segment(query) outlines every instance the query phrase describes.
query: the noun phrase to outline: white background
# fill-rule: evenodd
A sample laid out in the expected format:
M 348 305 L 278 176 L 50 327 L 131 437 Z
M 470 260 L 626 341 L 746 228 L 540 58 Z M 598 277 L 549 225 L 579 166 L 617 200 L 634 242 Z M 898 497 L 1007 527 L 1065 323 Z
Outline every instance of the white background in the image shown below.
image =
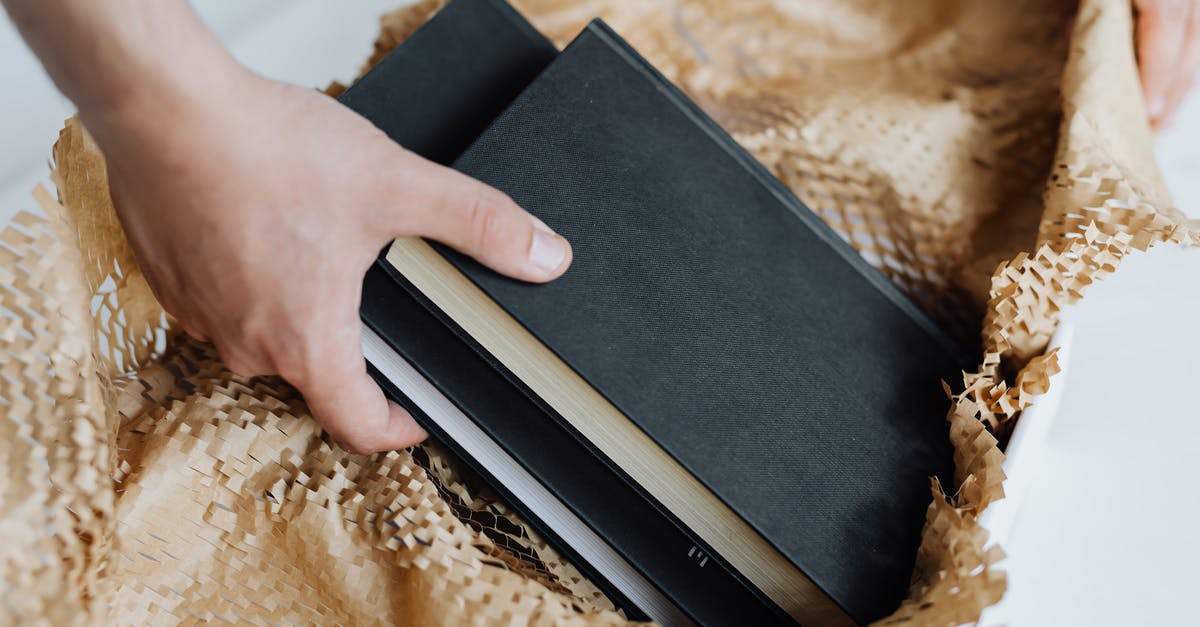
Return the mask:
M 1051 420 L 1037 480 L 1025 495 L 1008 543 L 1010 590 L 1002 605 L 985 616 L 984 624 L 1055 625 L 1200 624 L 1193 597 L 1200 593 L 1200 545 L 1196 532 L 1200 515 L 1196 454 L 1200 445 L 1200 386 L 1197 279 L 1200 275 L 1200 253 L 1163 247 L 1128 259 L 1115 277 L 1095 285 L 1082 305 L 1069 313 L 1075 327 L 1071 367 L 1057 382 L 1066 386 L 1057 415 L 1035 415 L 1039 420 Z M 244 63 L 270 76 L 313 87 L 352 78 L 370 51 L 379 14 L 403 2 L 395 0 L 345 2 L 244 0 L 237 3 L 202 0 L 197 3 L 203 14 Z M 72 107 L 51 85 L 5 19 L 0 23 L 0 225 L 19 209 L 32 209 L 29 191 L 36 182 L 46 180 L 49 147 Z M 1192 97 L 1175 126 L 1159 139 L 1158 155 L 1180 208 L 1200 217 L 1200 97 Z

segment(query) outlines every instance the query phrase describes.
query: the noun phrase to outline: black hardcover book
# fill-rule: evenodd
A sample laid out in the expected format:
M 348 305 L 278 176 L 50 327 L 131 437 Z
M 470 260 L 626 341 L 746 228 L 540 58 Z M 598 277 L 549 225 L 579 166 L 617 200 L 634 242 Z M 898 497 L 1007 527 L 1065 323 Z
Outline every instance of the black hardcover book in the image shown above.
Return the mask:
M 560 55 L 499 0 L 456 0 L 342 98 L 399 141 L 434 159 L 456 158 L 453 166 L 501 189 L 573 242 L 576 261 L 563 278 L 542 286 L 508 280 L 451 251 L 415 239 L 399 240 L 369 274 L 363 291 L 364 350 L 380 385 L 469 462 L 631 615 L 671 623 L 868 622 L 892 611 L 906 590 L 928 501 L 928 476 L 948 477 L 951 461 L 940 382 L 959 366 L 957 351 L 919 311 L 689 101 L 598 21 Z M 415 106 L 393 96 L 399 85 L 446 75 L 446 64 L 472 68 L 453 85 L 411 94 Z M 462 128 L 484 129 L 465 151 Z M 470 108 L 436 104 L 476 96 Z
M 557 48 L 502 0 L 455 0 L 444 7 L 352 86 L 338 100 L 371 121 L 402 146 L 430 160 L 448 166 L 524 88 L 557 56 Z

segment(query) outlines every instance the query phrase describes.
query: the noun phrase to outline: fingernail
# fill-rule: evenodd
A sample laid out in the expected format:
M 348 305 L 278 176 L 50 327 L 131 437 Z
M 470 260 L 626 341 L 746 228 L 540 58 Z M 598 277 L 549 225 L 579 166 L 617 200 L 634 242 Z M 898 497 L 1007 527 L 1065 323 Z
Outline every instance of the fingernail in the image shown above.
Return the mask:
M 543 224 L 535 219 L 536 224 L 532 243 L 529 252 L 529 261 L 546 275 L 553 273 L 564 261 L 568 253 L 568 245 L 564 239 L 550 230 Z

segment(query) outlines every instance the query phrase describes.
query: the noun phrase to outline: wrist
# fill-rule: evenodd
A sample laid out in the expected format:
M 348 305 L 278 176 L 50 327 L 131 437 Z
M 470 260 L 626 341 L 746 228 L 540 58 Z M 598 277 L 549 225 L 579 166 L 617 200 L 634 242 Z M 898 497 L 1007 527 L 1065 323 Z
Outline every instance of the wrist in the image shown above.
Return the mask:
M 166 126 L 173 126 L 172 117 L 193 111 L 205 101 L 228 95 L 247 73 L 222 47 L 185 0 L 53 0 L 0 0 L 61 91 L 76 104 L 82 119 L 103 146 L 108 138 L 154 136 Z
M 181 18 L 177 20 L 159 19 L 158 30 L 137 29 L 143 36 L 138 39 L 128 32 L 117 34 L 109 53 L 94 63 L 91 76 L 72 81 L 70 96 L 78 108 L 80 117 L 103 149 L 125 144 L 151 146 L 168 134 L 176 133 L 198 117 L 221 109 L 221 101 L 236 93 L 253 78 L 253 74 L 234 59 L 198 20 Z
M 163 135 L 178 131 L 199 116 L 209 115 L 227 105 L 229 97 L 252 79 L 252 74 L 220 49 L 208 55 L 200 56 L 186 63 L 171 62 L 170 67 L 164 65 L 151 72 L 142 73 L 106 83 L 100 95 L 88 101 L 78 103 L 80 116 L 100 144 L 133 142 L 143 145 L 150 144 Z

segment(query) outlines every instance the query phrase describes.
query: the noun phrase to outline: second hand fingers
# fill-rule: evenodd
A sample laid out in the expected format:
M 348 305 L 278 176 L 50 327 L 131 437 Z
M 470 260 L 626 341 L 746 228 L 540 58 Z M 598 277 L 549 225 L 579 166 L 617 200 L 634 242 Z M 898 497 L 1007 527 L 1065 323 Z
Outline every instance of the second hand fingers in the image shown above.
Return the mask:
M 416 423 L 408 412 L 386 400 L 382 392 L 368 374 L 361 349 L 361 323 L 357 318 L 357 306 L 338 323 L 332 332 L 307 333 L 300 341 L 315 343 L 297 353 L 307 363 L 280 365 L 287 379 L 299 388 L 315 418 L 345 450 L 356 453 L 370 453 L 403 448 L 418 443 L 427 437 L 427 433 Z
M 1159 122 L 1159 126 L 1167 126 L 1171 123 L 1172 119 L 1195 82 L 1197 70 L 1200 65 L 1200 1 L 1193 1 L 1188 3 L 1190 12 L 1186 21 L 1186 32 L 1181 52 L 1177 63 L 1173 81 L 1168 90 L 1166 110 Z
M 1145 98 L 1152 123 L 1158 126 L 1168 113 L 1170 90 L 1173 83 L 1188 26 L 1190 0 L 1161 0 L 1138 3 L 1139 13 L 1136 30 L 1138 61 Z

